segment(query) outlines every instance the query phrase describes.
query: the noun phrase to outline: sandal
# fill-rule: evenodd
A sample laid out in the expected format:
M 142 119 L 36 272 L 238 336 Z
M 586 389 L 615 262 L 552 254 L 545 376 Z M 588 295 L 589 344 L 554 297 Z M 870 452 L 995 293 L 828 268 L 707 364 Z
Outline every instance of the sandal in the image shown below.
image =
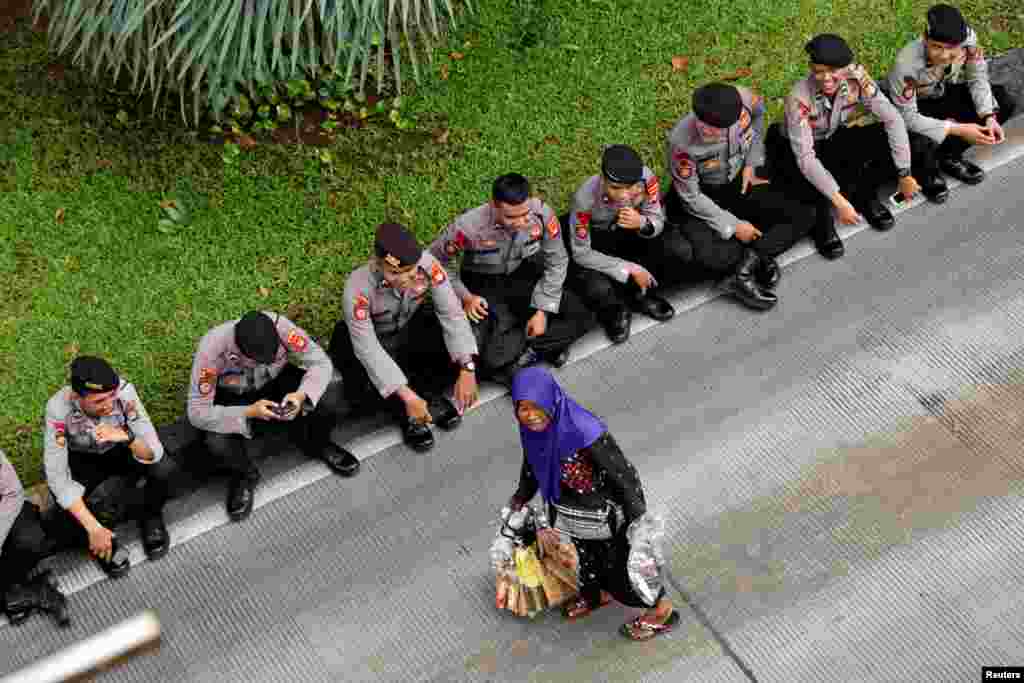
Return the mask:
M 674 609 L 663 624 L 654 623 L 644 620 L 643 616 L 634 618 L 633 620 L 622 625 L 620 632 L 626 637 L 636 641 L 646 641 L 658 635 L 671 631 L 680 620 L 679 611 Z
M 574 600 L 568 603 L 563 609 L 563 616 L 570 621 L 581 618 L 602 607 L 610 603 L 613 597 L 608 593 L 602 590 L 601 594 L 600 603 L 596 606 L 591 606 L 583 596 L 579 596 Z

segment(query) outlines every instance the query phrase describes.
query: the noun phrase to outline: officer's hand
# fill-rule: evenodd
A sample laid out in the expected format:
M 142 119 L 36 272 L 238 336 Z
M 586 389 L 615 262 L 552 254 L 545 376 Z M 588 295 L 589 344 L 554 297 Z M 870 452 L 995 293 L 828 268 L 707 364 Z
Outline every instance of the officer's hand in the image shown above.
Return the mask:
M 546 332 L 546 313 L 543 311 L 538 311 L 528 320 L 526 328 L 526 335 L 531 338 L 541 336 Z
M 630 276 L 644 293 L 649 288 L 657 286 L 657 282 L 651 273 L 641 266 L 637 264 L 631 264 Z
M 550 556 L 554 557 L 558 554 L 558 550 L 560 545 L 560 534 L 556 530 L 549 528 L 537 529 L 537 537 L 542 556 Z
M 973 145 L 991 145 L 997 143 L 989 128 L 973 123 L 959 123 L 954 129 L 954 133 L 967 141 Z
M 105 561 L 110 559 L 112 552 L 112 543 L 114 535 L 110 530 L 98 524 L 88 531 L 89 550 L 97 557 Z
M 853 225 L 862 221 L 862 218 L 853 206 L 844 198 L 841 204 L 836 207 L 838 222 L 844 225 Z
M 289 408 L 289 412 L 280 416 L 280 419 L 288 421 L 296 418 L 301 413 L 301 409 L 307 397 L 304 391 L 299 390 L 288 394 L 281 400 L 281 404 L 285 405 Z
M 919 184 L 913 176 L 908 176 L 899 179 L 898 185 L 898 189 L 905 199 L 910 199 L 917 193 L 921 191 L 921 188 Z
M 988 117 L 988 118 L 985 126 L 994 141 L 994 144 L 999 144 L 1006 141 L 1005 133 L 995 114 Z
M 475 295 L 469 295 L 463 302 L 463 307 L 466 314 L 470 321 L 475 322 L 479 322 L 488 316 L 488 305 L 486 300 L 482 297 Z
M 454 401 L 461 412 L 470 408 L 478 401 L 478 386 L 475 374 L 465 370 L 461 370 L 454 387 L 453 394 Z
M 628 207 L 617 210 L 617 224 L 626 229 L 633 230 L 638 230 L 644 227 L 645 223 L 645 217 L 634 208 Z
M 745 221 L 737 224 L 735 231 L 735 235 L 738 240 L 744 243 L 748 243 L 762 236 L 761 231 L 757 229 L 754 225 Z
M 405 405 L 407 416 L 422 424 L 428 424 L 433 422 L 428 406 L 427 402 L 417 394 L 410 390 L 409 395 L 405 400 Z
M 260 399 L 247 407 L 244 415 L 249 418 L 264 420 L 276 420 L 280 419 L 271 409 L 277 405 L 273 402 L 265 399 Z
M 764 184 L 770 183 L 770 180 L 757 177 L 752 166 L 745 166 L 742 175 L 742 185 L 741 194 L 745 194 L 753 187 Z
M 117 443 L 127 442 L 129 439 L 128 433 L 123 428 L 104 423 L 95 426 L 94 434 L 95 438 L 98 443 L 104 443 L 108 442 Z

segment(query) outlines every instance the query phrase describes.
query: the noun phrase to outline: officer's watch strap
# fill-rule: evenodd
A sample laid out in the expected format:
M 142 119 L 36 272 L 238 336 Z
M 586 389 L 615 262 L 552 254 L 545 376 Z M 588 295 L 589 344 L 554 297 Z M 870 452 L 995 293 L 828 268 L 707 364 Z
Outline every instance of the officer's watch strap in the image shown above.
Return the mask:
M 128 439 L 125 443 L 126 446 L 130 446 L 136 439 L 136 435 L 129 425 L 125 424 L 123 428 L 128 435 Z

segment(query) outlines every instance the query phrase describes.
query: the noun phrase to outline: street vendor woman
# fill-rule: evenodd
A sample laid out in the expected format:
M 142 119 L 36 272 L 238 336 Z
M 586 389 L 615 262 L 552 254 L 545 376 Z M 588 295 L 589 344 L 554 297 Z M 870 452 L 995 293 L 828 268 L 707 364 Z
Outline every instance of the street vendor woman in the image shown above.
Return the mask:
M 542 554 L 555 554 L 562 535 L 570 537 L 578 555 L 578 598 L 563 608 L 566 618 L 577 619 L 609 602 L 613 598 L 626 606 L 647 608 L 644 614 L 622 625 L 621 632 L 633 640 L 646 640 L 673 629 L 680 617 L 665 593 L 660 576 L 663 559 L 655 564 L 651 558 L 660 556 L 650 530 L 658 525 L 647 509 L 641 483 L 633 465 L 627 460 L 604 423 L 565 394 L 547 369 L 535 366 L 520 370 L 513 378 L 512 393 L 524 454 L 519 486 L 508 505 L 515 512 L 527 504 L 540 489 L 543 504 L 537 514 L 538 540 Z

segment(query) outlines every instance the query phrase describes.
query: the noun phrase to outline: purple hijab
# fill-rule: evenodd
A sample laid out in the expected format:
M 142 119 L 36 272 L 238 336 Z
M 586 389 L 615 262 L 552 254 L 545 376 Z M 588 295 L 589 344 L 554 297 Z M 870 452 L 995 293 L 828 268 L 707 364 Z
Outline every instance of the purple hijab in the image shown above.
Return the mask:
M 590 445 L 608 429 L 603 422 L 567 396 L 548 370 L 534 365 L 519 371 L 513 378 L 511 393 L 514 402 L 529 400 L 541 407 L 552 420 L 549 426 L 544 432 L 534 432 L 520 424 L 521 441 L 527 459 L 539 484 L 543 498 L 549 502 L 557 502 L 560 496 L 561 474 L 561 464 L 577 451 Z

